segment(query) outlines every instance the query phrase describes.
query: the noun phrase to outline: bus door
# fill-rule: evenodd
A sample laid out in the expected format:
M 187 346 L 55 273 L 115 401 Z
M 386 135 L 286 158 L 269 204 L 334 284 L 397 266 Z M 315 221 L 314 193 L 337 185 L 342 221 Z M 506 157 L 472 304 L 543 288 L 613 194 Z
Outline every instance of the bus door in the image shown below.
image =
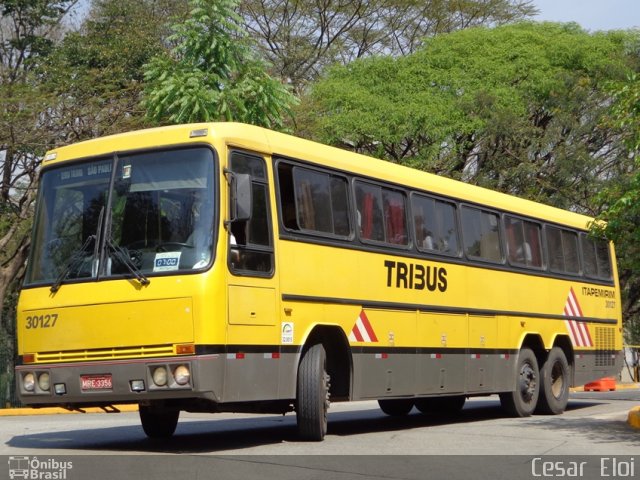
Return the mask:
M 226 230 L 228 249 L 227 263 L 229 272 L 228 291 L 227 360 L 223 401 L 273 399 L 277 397 L 279 365 L 279 329 L 276 322 L 277 284 L 275 277 L 274 249 L 266 164 L 264 158 L 259 155 L 240 151 L 231 151 L 227 179 L 230 185 L 241 177 L 249 178 L 250 204 L 248 218 L 233 218 L 235 212 L 230 212 Z

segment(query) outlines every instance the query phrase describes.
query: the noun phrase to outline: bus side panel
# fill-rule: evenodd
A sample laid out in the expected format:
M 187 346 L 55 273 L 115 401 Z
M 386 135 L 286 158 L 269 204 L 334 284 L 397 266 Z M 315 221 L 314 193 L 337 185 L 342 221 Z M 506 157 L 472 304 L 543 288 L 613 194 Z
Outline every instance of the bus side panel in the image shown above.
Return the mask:
M 372 330 L 374 338 L 360 327 L 364 342 L 359 342 L 364 347 L 353 347 L 354 369 L 354 395 L 360 398 L 376 398 L 388 395 L 393 396 L 407 396 L 415 394 L 416 369 L 416 348 L 395 348 L 396 339 L 404 344 L 415 335 L 416 321 L 416 312 L 371 309 L 367 309 L 365 315 L 370 325 L 376 325 L 376 331 Z
M 418 313 L 418 333 L 417 338 L 418 344 L 425 347 L 418 358 L 418 374 L 416 386 L 417 394 L 461 393 L 466 390 L 465 379 L 467 356 L 466 352 L 468 321 L 467 314 Z

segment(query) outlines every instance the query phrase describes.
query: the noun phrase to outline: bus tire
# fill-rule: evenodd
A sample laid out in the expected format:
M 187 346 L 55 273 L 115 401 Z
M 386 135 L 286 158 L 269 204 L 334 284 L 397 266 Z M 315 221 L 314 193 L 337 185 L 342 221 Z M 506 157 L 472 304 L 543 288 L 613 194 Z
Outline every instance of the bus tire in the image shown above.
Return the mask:
M 327 413 L 329 406 L 329 378 L 326 368 L 326 354 L 322 344 L 315 344 L 304 353 L 298 369 L 296 412 L 296 416 L 299 436 L 304 440 L 313 441 L 322 441 L 327 431 Z
M 163 410 L 143 405 L 139 405 L 139 415 L 143 429 L 146 435 L 151 438 L 168 438 L 172 436 L 177 426 L 180 410 Z
M 423 414 L 435 414 L 454 415 L 460 412 L 463 408 L 466 401 L 466 396 L 462 395 L 455 395 L 457 396 L 433 397 L 416 399 L 415 404 L 416 408 Z
M 509 415 L 519 417 L 526 417 L 531 415 L 535 410 L 538 400 L 540 392 L 540 374 L 536 357 L 533 351 L 526 347 L 520 350 L 518 357 L 518 361 L 516 371 L 516 383 L 515 390 L 511 392 L 505 392 L 500 394 L 500 400 L 503 408 Z
M 557 347 L 553 347 L 550 351 L 540 371 L 541 383 L 540 395 L 537 403 L 536 413 L 551 414 L 555 415 L 563 413 L 566 408 L 569 396 L 570 368 L 566 356 L 561 348 Z
M 378 402 L 381 409 L 384 413 L 390 416 L 404 416 L 408 414 L 412 409 L 414 405 L 414 399 L 379 399 Z

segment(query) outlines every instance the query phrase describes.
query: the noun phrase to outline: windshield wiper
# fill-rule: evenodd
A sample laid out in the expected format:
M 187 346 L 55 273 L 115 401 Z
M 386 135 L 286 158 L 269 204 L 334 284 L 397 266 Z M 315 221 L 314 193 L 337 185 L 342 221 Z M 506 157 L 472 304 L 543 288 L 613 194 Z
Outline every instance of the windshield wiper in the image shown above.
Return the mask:
M 131 259 L 127 251 L 121 247 L 113 243 L 111 239 L 107 238 L 106 242 L 107 246 L 114 254 L 115 258 L 125 265 L 130 272 L 142 286 L 150 285 L 150 281 L 144 274 L 135 264 Z
M 88 250 L 91 241 L 96 241 L 96 235 L 89 235 L 81 247 L 74 252 L 64 268 L 60 273 L 50 288 L 51 293 L 56 293 L 59 289 L 63 282 L 71 271 L 76 268 L 79 267 L 84 260 L 85 254 Z

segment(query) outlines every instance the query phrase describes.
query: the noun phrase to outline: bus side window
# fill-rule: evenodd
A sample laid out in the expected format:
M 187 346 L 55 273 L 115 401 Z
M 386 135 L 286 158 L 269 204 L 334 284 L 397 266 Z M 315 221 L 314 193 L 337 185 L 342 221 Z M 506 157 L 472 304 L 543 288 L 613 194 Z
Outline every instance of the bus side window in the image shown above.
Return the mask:
M 434 252 L 447 255 L 458 255 L 458 235 L 456 221 L 456 211 L 455 206 L 451 203 L 424 196 L 415 193 L 411 196 L 417 247 L 420 251 Z
M 297 220 L 293 181 L 293 166 L 287 163 L 281 162 L 277 165 L 278 178 L 279 200 L 281 208 L 281 220 L 284 227 L 288 230 L 299 231 L 300 229 Z
M 462 225 L 465 254 L 471 258 L 477 258 L 496 263 L 502 262 L 502 254 L 498 224 L 498 216 L 494 213 L 470 207 L 463 206 L 462 209 Z
M 553 271 L 571 274 L 578 274 L 580 271 L 580 266 L 578 252 L 578 242 L 577 233 L 551 226 L 546 227 L 547 246 L 549 253 L 550 266 Z
M 596 278 L 610 279 L 612 273 L 609 252 L 608 243 L 602 239 L 596 239 L 590 238 L 587 234 L 581 233 L 580 236 L 582 251 L 584 266 L 584 274 L 589 277 Z
M 229 265 L 232 271 L 241 274 L 260 276 L 269 276 L 273 271 L 273 247 L 271 230 L 268 188 L 265 163 L 261 157 L 255 156 L 240 152 L 231 152 L 230 167 L 233 172 L 251 175 L 252 183 L 252 199 L 251 218 L 247 221 L 231 222 L 229 229 L 229 242 L 230 246 Z
M 331 236 L 348 236 L 350 232 L 348 213 L 348 192 L 346 178 L 315 170 L 294 166 L 293 171 L 293 180 L 294 186 L 297 224 L 303 230 Z
M 287 163 L 280 161 L 277 166 L 279 195 L 282 224 L 286 230 L 315 234 L 332 237 L 348 237 L 351 233 L 349 214 L 348 184 L 346 178 L 340 175 Z
M 358 227 L 361 240 L 383 242 L 391 245 L 402 246 L 408 245 L 409 239 L 406 221 L 406 205 L 405 195 L 399 191 L 363 182 L 356 180 L 355 187 Z
M 356 180 L 355 187 L 359 233 L 362 240 L 371 240 L 380 242 L 384 241 L 384 230 L 382 210 L 380 195 L 380 187 L 363 183 Z
M 505 215 L 504 220 L 508 258 L 511 264 L 538 268 L 542 268 L 542 256 L 540 240 L 540 236 L 541 226 L 537 223 L 528 221 Z

